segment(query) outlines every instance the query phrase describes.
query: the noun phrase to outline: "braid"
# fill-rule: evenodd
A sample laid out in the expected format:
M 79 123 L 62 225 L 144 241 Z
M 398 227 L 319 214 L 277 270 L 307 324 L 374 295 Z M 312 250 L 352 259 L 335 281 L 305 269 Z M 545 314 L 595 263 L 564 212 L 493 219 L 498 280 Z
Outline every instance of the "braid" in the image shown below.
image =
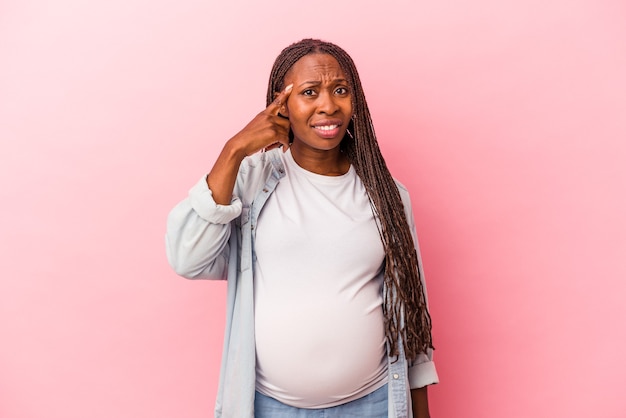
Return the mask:
M 397 342 L 402 340 L 406 358 L 412 361 L 420 354 L 432 348 L 431 321 L 427 307 L 424 288 L 420 275 L 416 250 L 397 186 L 388 169 L 379 148 L 370 114 L 357 70 L 352 59 L 343 49 L 331 43 L 313 39 L 304 39 L 285 48 L 277 58 L 272 69 L 267 90 L 267 106 L 273 101 L 275 93 L 282 91 L 285 77 L 293 65 L 303 56 L 314 53 L 325 53 L 334 57 L 344 72 L 351 88 L 353 111 L 353 118 L 348 127 L 353 133 L 354 139 L 347 134 L 342 141 L 341 146 L 361 180 L 369 196 L 385 252 L 384 282 L 385 288 L 383 310 L 385 318 L 385 329 L 390 355 L 397 356 L 401 353 Z

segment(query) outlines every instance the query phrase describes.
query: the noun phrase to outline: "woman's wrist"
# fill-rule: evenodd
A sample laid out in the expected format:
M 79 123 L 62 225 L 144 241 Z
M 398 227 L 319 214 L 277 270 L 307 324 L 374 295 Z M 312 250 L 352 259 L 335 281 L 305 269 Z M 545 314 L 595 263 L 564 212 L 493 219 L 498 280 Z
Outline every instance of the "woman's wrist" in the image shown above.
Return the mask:
M 223 157 L 225 157 L 228 161 L 236 164 L 237 168 L 241 162 L 248 154 L 247 150 L 242 144 L 243 141 L 240 140 L 237 135 L 232 138 L 226 142 L 222 151 Z

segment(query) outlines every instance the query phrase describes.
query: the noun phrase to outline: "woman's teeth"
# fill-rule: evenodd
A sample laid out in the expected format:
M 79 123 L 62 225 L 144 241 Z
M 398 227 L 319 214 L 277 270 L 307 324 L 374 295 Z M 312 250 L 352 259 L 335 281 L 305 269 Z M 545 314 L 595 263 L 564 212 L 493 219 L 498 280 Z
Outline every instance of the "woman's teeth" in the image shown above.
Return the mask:
M 326 126 L 317 126 L 316 129 L 324 130 L 326 131 L 334 129 L 338 127 L 338 125 L 330 125 Z

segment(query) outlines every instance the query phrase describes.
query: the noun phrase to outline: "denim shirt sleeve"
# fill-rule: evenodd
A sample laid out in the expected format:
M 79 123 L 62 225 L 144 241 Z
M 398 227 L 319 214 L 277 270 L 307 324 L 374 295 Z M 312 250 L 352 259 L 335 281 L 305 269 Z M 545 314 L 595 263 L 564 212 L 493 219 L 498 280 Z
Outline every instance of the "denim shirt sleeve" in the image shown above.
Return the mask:
M 205 176 L 195 185 L 189 190 L 189 200 L 194 211 L 202 218 L 208 222 L 218 224 L 227 224 L 240 215 L 242 209 L 242 205 L 240 200 L 237 196 L 233 195 L 230 205 L 221 205 L 216 203 L 212 197 L 212 193 L 208 186 Z
M 228 241 L 231 233 L 231 222 L 241 214 L 242 204 L 238 197 L 233 196 L 230 205 L 216 205 L 204 176 L 196 185 L 192 187 L 187 198 L 174 207 L 168 216 L 166 238 L 166 252 L 168 261 L 177 274 L 190 279 L 225 279 L 227 274 L 229 251 Z
M 419 355 L 408 369 L 408 373 L 409 385 L 411 389 L 421 388 L 428 385 L 440 383 L 433 359 L 433 349 L 428 349 L 427 353 L 423 353 Z M 427 303 L 428 299 L 422 260 L 411 203 L 408 192 L 404 186 L 397 181 L 398 186 L 404 206 L 407 219 L 413 238 L 417 254 L 419 271 Z

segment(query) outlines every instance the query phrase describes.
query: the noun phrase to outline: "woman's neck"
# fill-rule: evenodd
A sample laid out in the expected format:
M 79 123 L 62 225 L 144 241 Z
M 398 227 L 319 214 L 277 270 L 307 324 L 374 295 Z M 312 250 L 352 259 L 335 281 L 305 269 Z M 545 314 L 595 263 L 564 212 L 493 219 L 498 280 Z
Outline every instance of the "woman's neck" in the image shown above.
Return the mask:
M 347 173 L 350 167 L 350 163 L 345 154 L 340 151 L 339 147 L 329 150 L 321 150 L 303 146 L 298 142 L 293 142 L 290 148 L 292 156 L 297 164 L 304 169 L 313 173 L 328 176 L 339 176 Z

